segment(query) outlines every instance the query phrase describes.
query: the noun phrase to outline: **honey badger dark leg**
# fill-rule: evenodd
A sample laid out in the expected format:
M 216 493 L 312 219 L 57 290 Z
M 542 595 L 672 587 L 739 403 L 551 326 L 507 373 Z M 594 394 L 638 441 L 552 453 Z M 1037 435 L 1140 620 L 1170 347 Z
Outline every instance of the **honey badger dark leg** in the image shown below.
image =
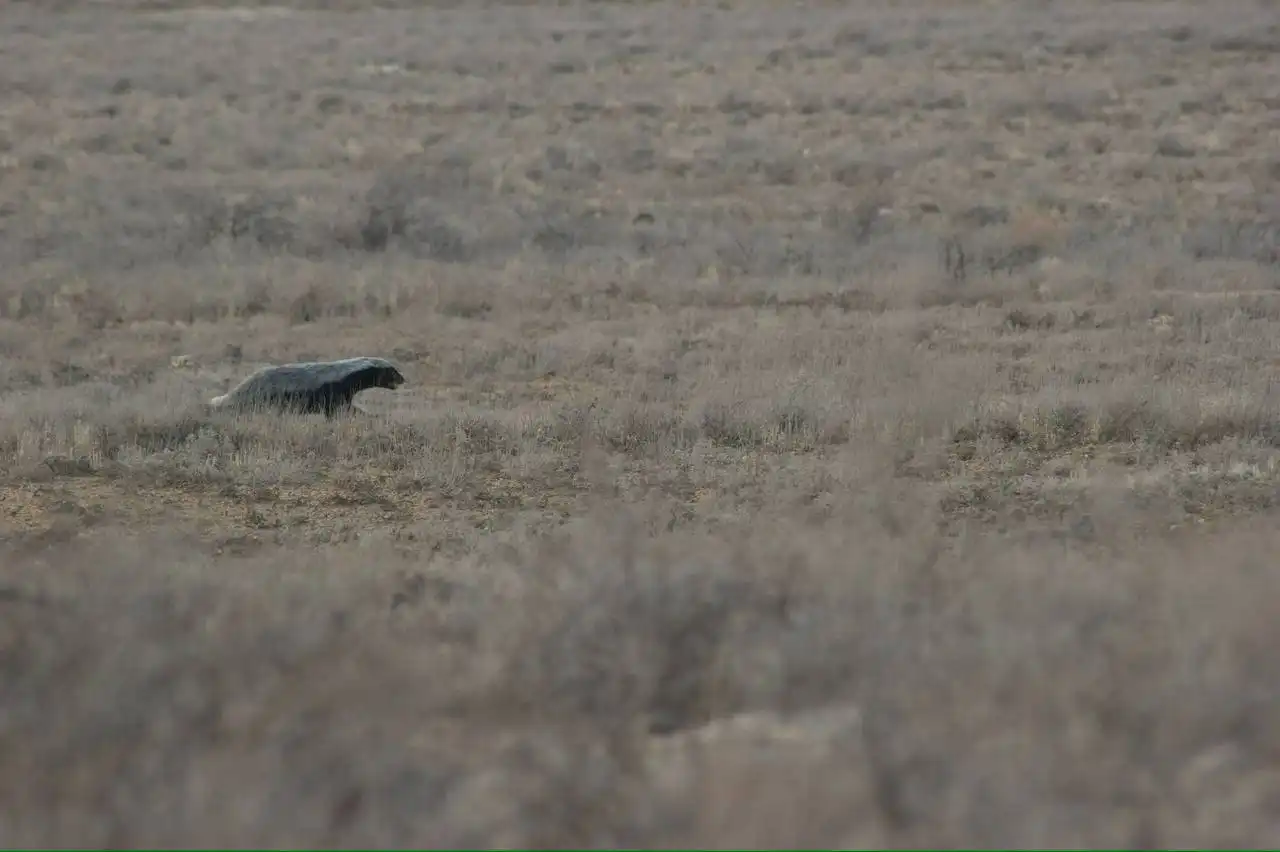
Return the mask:
M 325 395 L 322 402 L 324 414 L 329 419 L 333 419 L 343 413 L 348 413 L 354 409 L 353 402 L 354 394 L 341 392 Z

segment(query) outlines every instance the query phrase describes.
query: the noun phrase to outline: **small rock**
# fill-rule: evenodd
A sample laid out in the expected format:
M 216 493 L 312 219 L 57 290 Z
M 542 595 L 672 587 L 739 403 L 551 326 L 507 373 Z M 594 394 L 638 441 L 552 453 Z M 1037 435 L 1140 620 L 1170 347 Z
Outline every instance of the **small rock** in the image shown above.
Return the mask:
M 88 456 L 81 456 L 74 459 L 63 456 L 51 456 L 46 458 L 44 463 L 50 470 L 54 476 L 67 476 L 76 477 L 91 476 L 95 473 Z
M 862 716 L 854 706 L 838 706 L 785 717 L 765 712 L 750 712 L 711 721 L 702 727 L 650 738 L 642 758 L 655 789 L 677 801 L 698 801 L 706 791 L 733 779 L 736 816 L 725 848 L 759 844 L 770 848 L 795 845 L 793 830 L 769 823 L 770 808 L 781 802 L 804 813 L 810 824 L 798 844 L 833 849 L 839 833 L 856 832 L 856 847 L 880 848 L 886 841 L 882 829 L 884 807 L 875 782 L 873 755 L 868 754 Z M 822 776 L 824 785 L 800 787 L 801 780 Z
M 1156 151 L 1161 156 L 1175 158 L 1193 158 L 1197 152 L 1184 141 L 1173 135 L 1165 135 L 1157 142 Z
M 54 473 L 51 467 L 47 463 L 42 462 L 23 468 L 17 469 L 12 472 L 13 477 L 18 480 L 28 482 L 51 482 L 54 478 Z
M 1010 217 L 1007 208 L 982 204 L 972 206 L 959 214 L 958 219 L 961 224 L 978 228 L 1007 223 Z

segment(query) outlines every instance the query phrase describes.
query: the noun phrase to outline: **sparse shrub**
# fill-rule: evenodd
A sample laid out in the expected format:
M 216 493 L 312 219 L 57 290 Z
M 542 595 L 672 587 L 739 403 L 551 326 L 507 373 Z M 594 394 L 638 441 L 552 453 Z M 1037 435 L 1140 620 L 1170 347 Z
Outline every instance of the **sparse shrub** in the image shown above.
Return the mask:
M 691 435 L 683 427 L 681 418 L 674 413 L 649 406 L 629 406 L 600 424 L 601 437 L 605 445 L 614 451 L 637 455 L 653 452 L 659 447 L 674 449 L 689 442 Z
M 734 574 L 726 565 L 707 565 L 685 559 L 659 563 L 627 552 L 625 540 L 622 549 L 574 567 L 575 583 L 536 632 L 536 638 L 513 657 L 507 677 L 525 705 L 534 700 L 545 702 L 537 712 L 613 726 L 632 718 L 642 720 L 650 732 L 662 734 L 687 729 L 736 710 L 747 685 L 723 682 L 725 656 L 733 654 L 744 628 L 758 630 L 781 618 L 780 598 L 766 585 L 756 586 L 749 577 Z
M 1166 134 L 1157 141 L 1156 153 L 1164 157 L 1184 159 L 1194 157 L 1197 151 L 1184 140 L 1171 134 Z
M 1077 404 L 1064 404 L 1034 413 L 1020 436 L 1030 441 L 1039 452 L 1053 452 L 1082 445 L 1091 440 L 1093 427 L 1090 413 L 1084 406 Z
M 268 250 L 283 251 L 295 246 L 296 228 L 290 217 L 293 212 L 294 203 L 293 199 L 260 195 L 255 195 L 233 205 L 229 211 L 226 234 L 234 241 L 248 241 Z
M 197 417 L 183 416 L 167 422 L 149 422 L 136 418 L 126 419 L 118 423 L 100 424 L 96 427 L 95 449 L 104 458 L 116 460 L 124 448 L 135 450 L 147 455 L 161 453 L 179 448 L 206 428 L 204 421 Z
M 1004 323 L 1006 328 L 1015 331 L 1024 331 L 1033 329 L 1044 330 L 1052 329 L 1056 323 L 1056 318 L 1050 313 L 1035 315 L 1023 309 L 1015 308 L 1006 314 Z
M 430 165 L 419 160 L 382 173 L 365 196 L 365 213 L 359 226 L 358 245 L 363 251 L 376 252 L 397 248 L 432 259 L 455 263 L 466 262 L 472 254 L 465 232 L 440 209 L 442 197 L 469 187 L 468 162 L 464 157 L 452 157 L 439 164 Z
M 958 222 L 963 225 L 976 228 L 980 228 L 1008 223 L 1010 216 L 1006 207 L 987 205 L 974 205 L 961 212 L 958 217 Z
M 751 418 L 740 404 L 710 406 L 701 414 L 701 433 L 714 444 L 732 448 L 748 448 L 757 446 L 765 440 L 759 422 Z
M 1262 264 L 1275 265 L 1280 263 L 1280 225 L 1266 222 L 1239 222 L 1213 220 L 1196 223 L 1181 237 L 1182 249 L 1197 259 L 1228 259 L 1247 260 Z
M 451 431 L 461 441 L 465 442 L 467 452 L 478 455 L 493 453 L 515 453 L 518 437 L 510 428 L 491 419 L 482 417 L 468 417 L 458 420 L 446 419 L 444 429 Z

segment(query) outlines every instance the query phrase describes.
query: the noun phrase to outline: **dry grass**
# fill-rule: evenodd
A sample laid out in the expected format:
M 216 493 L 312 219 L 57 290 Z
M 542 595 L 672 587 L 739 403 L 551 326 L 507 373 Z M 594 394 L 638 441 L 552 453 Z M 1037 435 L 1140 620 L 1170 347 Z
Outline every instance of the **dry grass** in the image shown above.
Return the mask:
M 1280 397 L 1271 387 L 1280 356 L 1279 28 L 1272 3 L 1104 2 L 842 4 L 688 3 L 213 3 L 69 0 L 0 9 L 0 562 L 0 840 L 6 845 L 841 847 L 1271 846 L 1280 835 L 1280 699 L 1274 649 L 1280 641 Z M 207 416 L 200 404 L 262 363 L 366 354 L 395 358 L 411 381 L 400 393 L 368 392 L 364 419 Z

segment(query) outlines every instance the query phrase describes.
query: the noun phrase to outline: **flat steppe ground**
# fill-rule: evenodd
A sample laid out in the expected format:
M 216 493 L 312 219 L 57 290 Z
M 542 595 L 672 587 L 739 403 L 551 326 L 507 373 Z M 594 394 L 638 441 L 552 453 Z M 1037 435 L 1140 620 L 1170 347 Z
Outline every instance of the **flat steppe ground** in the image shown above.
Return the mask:
M 821 2 L 231 3 L 55 0 L 3 3 L 0 24 L 0 839 L 7 846 L 1008 847 L 1273 846 L 1280 841 L 1280 144 L 1280 8 L 1273 2 Z M 403 390 L 362 393 L 363 416 L 211 415 L 201 404 L 263 364 L 358 355 L 391 357 L 410 380 Z

